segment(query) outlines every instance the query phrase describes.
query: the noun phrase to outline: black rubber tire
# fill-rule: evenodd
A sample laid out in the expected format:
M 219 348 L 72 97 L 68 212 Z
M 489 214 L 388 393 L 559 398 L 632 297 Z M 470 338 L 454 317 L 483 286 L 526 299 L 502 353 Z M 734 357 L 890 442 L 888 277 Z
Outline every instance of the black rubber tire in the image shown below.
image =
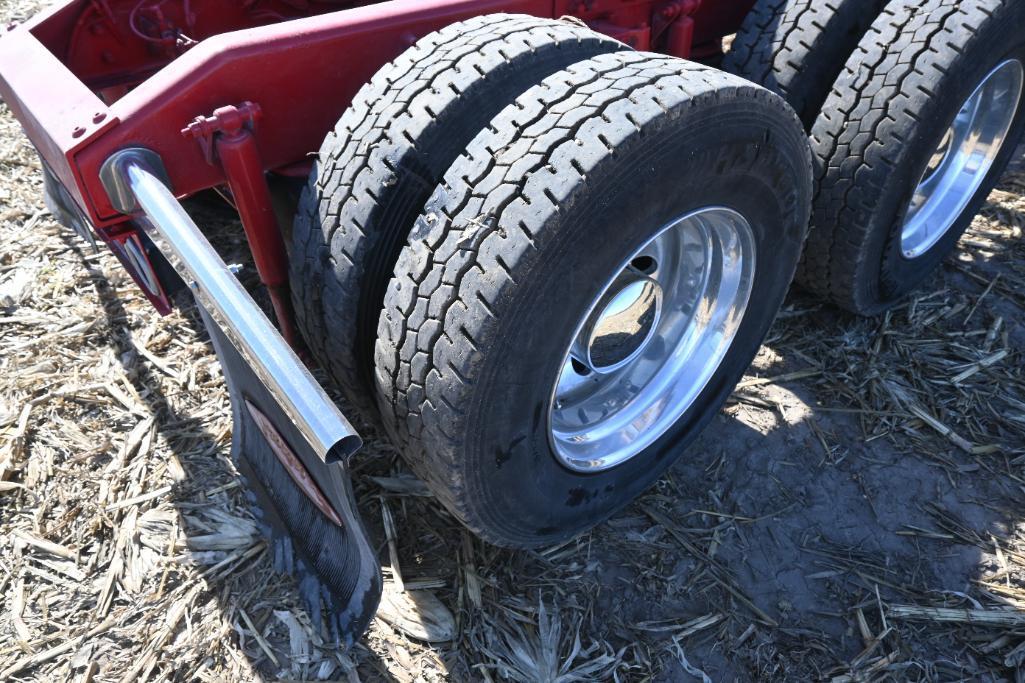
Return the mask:
M 800 122 L 783 100 L 766 90 L 721 71 L 664 56 L 629 52 L 598 56 L 552 76 L 504 110 L 456 162 L 418 220 L 388 288 L 376 346 L 376 374 L 382 413 L 412 466 L 456 517 L 485 539 L 504 546 L 527 547 L 557 542 L 592 527 L 635 498 L 668 468 L 722 404 L 751 361 L 788 288 L 806 231 L 811 184 L 810 150 Z M 722 205 L 739 211 L 752 222 L 758 248 L 754 293 L 732 348 L 692 408 L 650 448 L 617 467 L 597 474 L 579 474 L 561 466 L 550 448 L 546 416 L 552 387 L 576 323 L 618 264 L 671 219 L 701 207 Z
M 812 131 L 812 143 L 817 162 L 817 185 L 810 233 L 798 275 L 798 283 L 849 311 L 870 316 L 891 306 L 920 284 L 953 248 L 1006 167 L 1025 131 L 1025 106 L 1019 106 L 1010 134 L 981 188 L 945 236 L 924 254 L 910 260 L 901 253 L 900 234 L 913 191 L 961 106 L 990 71 L 1007 58 L 1025 59 L 1025 3 L 1020 0 L 979 0 L 970 3 L 953 0 L 893 0 L 880 15 L 848 62 Z
M 759 84 L 784 97 L 797 112 L 806 129 L 810 130 L 837 77 L 862 36 L 888 0 L 758 0 L 745 19 L 723 61 L 723 69 Z
M 499 14 L 476 17 L 431 33 L 378 73 L 360 92 L 324 143 L 296 213 L 292 254 L 292 280 L 298 324 L 316 359 L 327 369 L 351 403 L 371 421 L 377 415 L 372 392 L 373 348 L 384 293 L 398 254 L 411 227 L 446 170 L 478 132 L 508 103 L 545 77 L 577 61 L 602 53 L 626 49 L 625 45 L 579 25 L 527 16 Z

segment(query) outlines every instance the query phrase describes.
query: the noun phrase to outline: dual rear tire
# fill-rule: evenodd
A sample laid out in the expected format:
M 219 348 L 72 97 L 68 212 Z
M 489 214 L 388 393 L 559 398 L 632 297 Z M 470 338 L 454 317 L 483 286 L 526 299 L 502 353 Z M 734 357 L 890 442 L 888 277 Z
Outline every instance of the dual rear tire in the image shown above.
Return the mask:
M 1018 0 L 981 0 L 969 3 L 944 0 L 894 0 L 884 9 L 847 62 L 811 131 L 812 146 L 818 162 L 817 192 L 809 238 L 797 281 L 813 292 L 849 310 L 869 316 L 894 306 L 922 284 L 952 251 L 1008 165 L 1025 131 L 1025 32 L 1025 2 Z
M 811 229 L 796 279 L 804 288 L 849 311 L 871 316 L 895 305 L 920 286 L 951 252 L 1015 153 L 1025 131 L 1023 88 L 1025 81 L 1025 3 L 1020 0 L 823 0 L 757 0 L 724 62 L 724 68 L 777 92 L 796 108 L 810 133 L 816 168 L 816 187 Z
M 721 406 L 754 355 L 786 292 L 804 241 L 811 187 L 810 151 L 801 123 L 780 97 L 731 75 L 673 58 L 633 52 L 578 25 L 507 16 L 478 18 L 427 37 L 367 86 L 326 143 L 301 205 L 292 252 L 299 322 L 317 358 L 369 417 L 374 414 L 364 396 L 376 399 L 377 416 L 408 461 L 450 511 L 481 536 L 497 544 L 524 547 L 560 541 L 598 523 L 632 500 L 664 472 Z M 516 61 L 509 69 L 479 64 L 482 53 Z
M 598 522 L 636 497 L 664 472 L 721 406 L 755 354 L 787 290 L 804 237 L 810 182 L 809 154 L 798 120 L 777 96 L 714 70 L 655 55 L 627 53 L 600 56 L 573 66 L 528 92 L 492 121 L 455 163 L 428 203 L 396 265 L 379 326 L 376 368 L 382 410 L 394 423 L 410 460 L 450 510 L 479 534 L 499 544 L 523 546 L 557 542 Z M 578 345 L 588 320 L 615 326 L 594 304 L 609 300 L 605 293 L 626 296 L 618 329 L 622 345 L 596 349 L 594 334 Z M 683 224 L 693 237 L 680 237 L 678 253 L 646 249 L 658 236 Z M 644 292 L 628 293 L 632 282 L 656 284 L 652 307 L 644 307 Z M 624 270 L 634 278 L 618 288 Z M 691 246 L 697 259 L 683 260 Z
M 891 306 L 919 285 L 951 250 L 998 178 L 1024 133 L 1025 3 L 1020 0 L 829 0 L 758 0 L 723 66 L 756 83 L 677 59 L 640 53 L 575 24 L 511 15 L 477 17 L 426 37 L 368 83 L 325 141 L 295 222 L 292 278 L 298 322 L 314 354 L 366 420 L 379 423 L 449 510 L 484 538 L 503 545 L 530 546 L 561 541 L 597 523 L 628 503 L 665 471 L 723 403 L 760 344 L 794 273 L 802 286 L 855 313 L 872 314 Z

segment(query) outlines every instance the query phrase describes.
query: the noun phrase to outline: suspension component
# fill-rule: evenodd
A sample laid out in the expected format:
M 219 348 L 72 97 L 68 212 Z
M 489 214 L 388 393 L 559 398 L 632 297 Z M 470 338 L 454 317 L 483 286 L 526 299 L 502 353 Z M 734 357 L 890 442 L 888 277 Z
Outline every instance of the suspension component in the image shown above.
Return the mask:
M 282 335 L 294 349 L 299 341 L 295 329 L 288 280 L 288 264 L 283 237 L 274 212 L 270 194 L 254 132 L 261 115 L 259 105 L 246 101 L 242 105 L 217 108 L 210 117 L 198 117 L 182 130 L 182 134 L 199 142 L 207 162 L 215 165 L 219 162 L 227 180 L 235 205 L 238 210 L 260 280 L 267 288 Z

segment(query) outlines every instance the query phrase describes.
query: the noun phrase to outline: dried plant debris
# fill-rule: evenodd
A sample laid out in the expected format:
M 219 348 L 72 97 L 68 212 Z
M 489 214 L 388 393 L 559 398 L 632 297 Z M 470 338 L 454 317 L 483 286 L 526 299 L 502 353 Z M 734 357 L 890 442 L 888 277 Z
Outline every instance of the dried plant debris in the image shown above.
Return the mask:
M 487 546 L 463 530 L 410 474 L 394 449 L 363 424 L 368 446 L 356 460 L 354 483 L 381 560 L 389 597 L 366 638 L 346 652 L 330 644 L 304 608 L 294 579 L 277 573 L 228 456 L 232 424 L 220 372 L 194 311 L 186 307 L 161 320 L 110 255 L 93 251 L 54 222 L 43 207 L 39 162 L 10 113 L 0 109 L 0 681 L 269 680 L 404 681 L 1021 680 L 1025 658 L 1025 260 L 1025 165 L 1005 176 L 955 254 L 916 296 L 878 319 L 853 319 L 794 291 L 750 372 L 727 406 L 667 476 L 639 501 L 588 535 L 538 552 L 510 552 Z M 238 261 L 246 254 L 238 225 L 230 213 L 194 206 L 219 248 Z M 30 16 L 36 0 L 0 0 L 1 18 Z

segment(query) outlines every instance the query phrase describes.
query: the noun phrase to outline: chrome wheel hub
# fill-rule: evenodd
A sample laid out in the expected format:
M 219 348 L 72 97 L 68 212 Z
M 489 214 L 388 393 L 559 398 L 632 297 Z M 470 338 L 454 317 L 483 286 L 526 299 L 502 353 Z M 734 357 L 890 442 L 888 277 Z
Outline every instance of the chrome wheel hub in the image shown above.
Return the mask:
M 1020 60 L 1013 59 L 1005 61 L 992 70 L 962 106 L 933 156 L 914 192 L 901 233 L 901 251 L 906 258 L 916 258 L 932 248 L 952 227 L 982 185 L 1005 141 L 1020 105 L 1025 79 L 1025 68 Z
M 711 207 L 681 217 L 668 224 L 623 263 L 585 313 L 564 356 L 553 390 L 548 419 L 550 442 L 561 463 L 578 472 L 599 472 L 620 464 L 644 450 L 660 437 L 690 408 L 718 368 L 736 334 L 748 304 L 755 271 L 755 243 L 750 224 L 741 214 L 727 208 Z

